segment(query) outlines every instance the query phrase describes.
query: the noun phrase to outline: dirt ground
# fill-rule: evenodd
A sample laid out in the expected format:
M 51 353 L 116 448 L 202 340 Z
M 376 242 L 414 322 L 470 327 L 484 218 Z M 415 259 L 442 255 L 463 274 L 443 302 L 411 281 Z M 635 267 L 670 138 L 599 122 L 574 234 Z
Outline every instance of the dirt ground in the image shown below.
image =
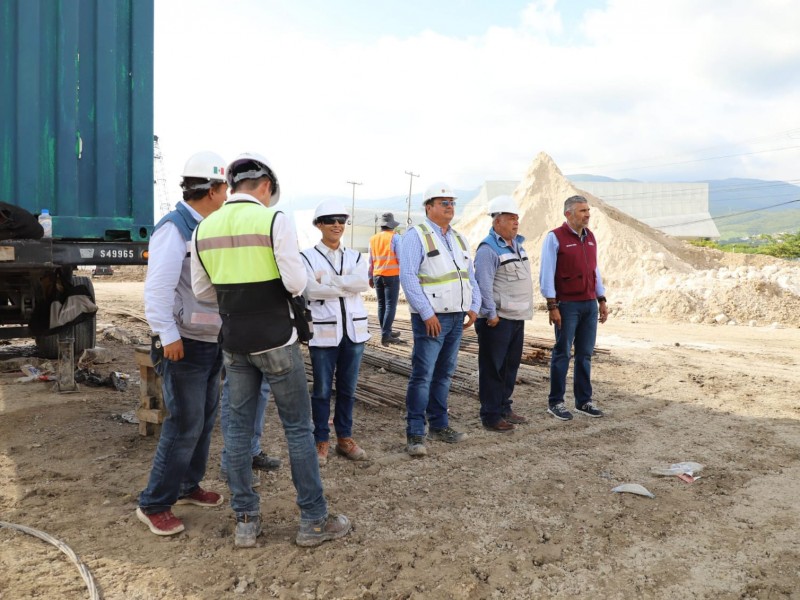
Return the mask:
M 134 516 L 138 493 L 145 485 L 156 443 L 118 415 L 134 410 L 139 400 L 132 345 L 99 337 L 98 344 L 109 349 L 116 360 L 96 370 L 129 372 L 134 378 L 126 391 L 82 385 L 78 394 L 57 394 L 44 382 L 16 383 L 20 373 L 0 372 L 0 520 L 42 530 L 66 543 L 90 569 L 104 598 L 124 600 L 247 598 L 493 599 L 560 598 L 800 598 L 800 368 L 800 329 L 697 325 L 613 318 L 600 328 L 599 346 L 610 351 L 594 358 L 595 397 L 607 417 L 559 422 L 546 415 L 547 371 L 541 367 L 522 367 L 514 408 L 531 419 L 510 436 L 482 430 L 475 396 L 452 395 L 451 423 L 471 436 L 460 446 L 430 442 L 428 458 L 413 460 L 404 453 L 404 417 L 401 409 L 355 405 L 355 435 L 372 459 L 359 465 L 334 456 L 321 471 L 331 509 L 349 515 L 355 526 L 351 535 L 313 550 L 293 545 L 298 517 L 283 434 L 272 402 L 267 417 L 266 449 L 284 459 L 282 470 L 262 476 L 261 497 L 265 530 L 256 549 L 234 550 L 232 513 L 227 503 L 218 509 L 176 506 L 187 531 L 171 538 L 154 537 Z M 76 567 L 54 547 L 34 537 L 0 527 L 0 600 L 88 597 Z M 119 311 L 142 312 L 142 282 L 97 281 L 98 330 L 113 325 L 143 338 L 147 326 Z M 691 460 L 706 466 L 695 483 L 650 475 L 651 466 Z M 364 365 L 362 378 L 400 398 L 405 392 L 406 378 Z M 216 431 L 205 486 L 228 494 L 224 482 L 217 480 L 221 435 Z M 0 347 L 1 360 L 33 355 L 33 344 L 22 340 Z M 656 498 L 610 492 L 622 483 L 642 483 Z M 526 329 L 529 335 L 551 337 L 543 310 Z M 474 364 L 474 355 L 461 354 L 461 364 Z

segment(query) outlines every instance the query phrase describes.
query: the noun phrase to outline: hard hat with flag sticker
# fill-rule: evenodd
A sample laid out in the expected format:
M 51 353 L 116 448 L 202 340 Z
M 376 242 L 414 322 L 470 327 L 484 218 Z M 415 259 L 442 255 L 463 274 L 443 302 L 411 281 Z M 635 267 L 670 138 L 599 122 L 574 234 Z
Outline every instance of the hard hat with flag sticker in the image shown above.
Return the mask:
M 195 190 L 204 189 L 210 189 L 213 183 L 225 182 L 225 161 L 221 156 L 213 152 L 207 151 L 203 151 L 194 154 L 189 158 L 185 164 L 182 174 L 183 179 L 188 178 L 192 180 L 190 184 L 184 180 L 182 187 L 185 189 L 191 189 Z M 207 181 L 193 181 L 198 179 Z

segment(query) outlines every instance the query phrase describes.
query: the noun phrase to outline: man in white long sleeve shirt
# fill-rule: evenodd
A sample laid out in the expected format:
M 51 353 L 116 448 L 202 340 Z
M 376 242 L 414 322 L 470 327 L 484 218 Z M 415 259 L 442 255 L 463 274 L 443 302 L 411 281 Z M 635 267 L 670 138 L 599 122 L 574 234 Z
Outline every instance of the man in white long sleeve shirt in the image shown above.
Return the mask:
M 221 323 L 215 297 L 203 302 L 191 293 L 189 247 L 192 233 L 202 219 L 220 208 L 226 196 L 227 186 L 223 176 L 224 160 L 212 152 L 201 152 L 190 157 L 184 169 L 182 184 L 184 199 L 156 225 L 149 246 L 150 256 L 144 294 L 146 318 L 154 334 L 152 357 L 156 370 L 163 380 L 163 396 L 168 415 L 163 425 L 147 487 L 140 495 L 136 516 L 156 535 L 172 535 L 184 530 L 184 525 L 171 511 L 173 504 L 193 504 L 201 506 L 217 506 L 224 500 L 220 494 L 202 489 L 199 485 L 205 474 L 211 435 L 215 422 L 219 398 L 219 381 L 222 359 L 218 338 Z
M 308 279 L 305 294 L 311 309 L 314 333 L 309 345 L 313 374 L 312 412 L 317 453 L 320 465 L 327 464 L 330 429 L 329 425 L 330 401 L 334 376 L 336 380 L 334 423 L 337 440 L 335 452 L 351 460 L 365 460 L 366 454 L 352 438 L 353 411 L 357 381 L 365 343 L 369 339 L 368 316 L 361 294 L 369 288 L 368 263 L 359 252 L 343 247 L 341 241 L 349 215 L 347 209 L 338 201 L 324 201 L 315 208 L 314 224 L 323 235 L 320 243 L 301 252 L 306 264 Z

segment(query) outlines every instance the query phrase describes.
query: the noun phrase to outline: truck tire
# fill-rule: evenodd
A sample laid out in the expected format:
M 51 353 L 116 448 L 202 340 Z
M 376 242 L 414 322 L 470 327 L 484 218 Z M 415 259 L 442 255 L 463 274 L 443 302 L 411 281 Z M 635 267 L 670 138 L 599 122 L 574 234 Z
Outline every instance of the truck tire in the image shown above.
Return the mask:
M 96 341 L 96 312 L 88 319 L 73 326 L 73 332 L 75 340 L 75 360 L 78 359 L 85 349 L 94 348 Z M 37 348 L 37 354 L 43 358 L 54 359 L 58 359 L 58 344 L 59 334 L 44 336 L 36 336 L 35 341 Z M 95 302 L 95 295 L 93 285 L 91 278 L 83 276 L 73 276 L 72 281 L 73 285 L 85 285 L 89 291 L 91 300 Z

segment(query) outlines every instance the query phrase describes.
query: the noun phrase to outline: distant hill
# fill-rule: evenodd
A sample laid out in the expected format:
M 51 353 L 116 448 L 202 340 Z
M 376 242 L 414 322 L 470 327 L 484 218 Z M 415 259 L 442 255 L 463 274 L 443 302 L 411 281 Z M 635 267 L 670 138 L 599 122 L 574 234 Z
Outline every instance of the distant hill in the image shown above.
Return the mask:
M 752 179 L 731 178 L 723 180 L 708 180 L 702 181 L 709 184 L 709 209 L 712 216 L 716 217 L 749 210 L 763 209 L 773 211 L 797 210 L 798 204 L 788 204 L 767 209 L 765 208 L 795 200 L 800 199 L 800 187 L 786 182 Z
M 800 200 L 800 186 L 786 182 L 755 179 L 731 178 L 722 180 L 700 180 L 709 185 L 709 211 L 712 216 L 723 240 L 750 236 L 800 230 L 800 202 L 786 204 L 794 200 Z M 597 175 L 578 174 L 566 176 L 572 181 L 635 181 L 627 179 L 615 179 Z
M 566 175 L 567 179 L 571 181 L 596 182 L 613 182 L 617 181 L 626 182 L 638 182 L 639 180 L 625 178 L 623 179 L 616 179 L 600 175 L 584 174 L 574 174 L 572 175 Z

